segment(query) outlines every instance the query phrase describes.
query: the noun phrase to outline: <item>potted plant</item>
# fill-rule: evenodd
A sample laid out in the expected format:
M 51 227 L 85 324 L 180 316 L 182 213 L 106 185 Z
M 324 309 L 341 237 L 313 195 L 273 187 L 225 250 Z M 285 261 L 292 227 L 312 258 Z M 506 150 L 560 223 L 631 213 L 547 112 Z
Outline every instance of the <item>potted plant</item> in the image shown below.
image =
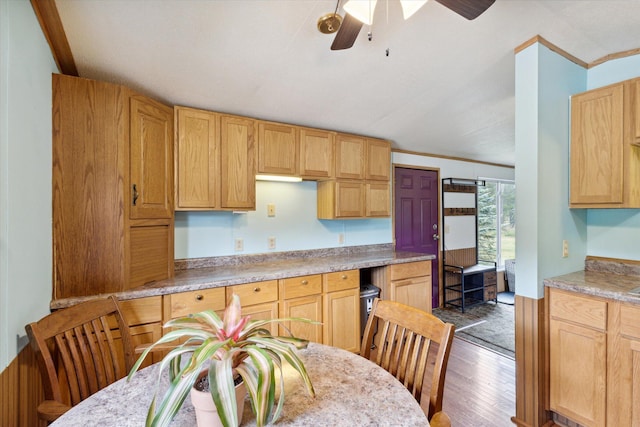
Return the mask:
M 234 379 L 239 376 L 247 389 L 258 427 L 275 422 L 281 413 L 284 397 L 284 379 L 280 370 L 280 395 L 275 406 L 276 378 L 277 368 L 281 368 L 283 361 L 289 363 L 299 374 L 304 381 L 309 395 L 314 398 L 315 394 L 311 381 L 301 360 L 296 353 L 296 349 L 306 348 L 308 341 L 290 336 L 273 336 L 265 326 L 273 322 L 294 321 L 317 323 L 307 319 L 291 318 L 252 321 L 248 316 L 242 317 L 239 297 L 234 293 L 222 319 L 212 310 L 207 310 L 184 317 L 171 320 L 163 326 L 172 330 L 143 351 L 127 377 L 129 382 L 147 355 L 159 346 L 180 340 L 164 357 L 158 370 L 158 384 L 164 369 L 169 368 L 170 384 L 159 405 L 156 405 L 160 389 L 156 389 L 147 416 L 146 426 L 165 426 L 174 418 L 202 372 L 205 371 L 208 378 L 211 396 L 222 424 L 226 427 L 235 427 L 239 424 Z

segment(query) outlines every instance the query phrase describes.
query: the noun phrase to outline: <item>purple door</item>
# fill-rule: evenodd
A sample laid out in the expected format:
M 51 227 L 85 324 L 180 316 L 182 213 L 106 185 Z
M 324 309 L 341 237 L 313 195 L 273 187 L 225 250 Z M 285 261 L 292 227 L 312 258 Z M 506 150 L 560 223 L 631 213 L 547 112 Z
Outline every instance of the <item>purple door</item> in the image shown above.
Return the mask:
M 411 169 L 396 167 L 394 171 L 394 187 L 395 203 L 394 207 L 395 229 L 396 250 L 433 254 L 437 257 L 432 261 L 432 308 L 439 307 L 439 246 L 438 242 L 439 236 L 438 223 L 438 186 L 439 180 L 437 171 Z

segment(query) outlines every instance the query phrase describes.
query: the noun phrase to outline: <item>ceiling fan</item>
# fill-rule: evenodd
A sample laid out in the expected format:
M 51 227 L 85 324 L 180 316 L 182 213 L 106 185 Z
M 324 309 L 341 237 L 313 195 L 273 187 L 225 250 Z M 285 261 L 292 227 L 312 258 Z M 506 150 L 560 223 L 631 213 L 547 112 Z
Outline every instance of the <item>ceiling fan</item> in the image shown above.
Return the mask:
M 336 12 L 323 16 L 318 22 L 318 27 L 321 32 L 326 33 L 332 33 L 338 31 L 331 46 L 331 50 L 342 50 L 352 47 L 363 25 L 363 20 L 366 21 L 366 17 L 362 20 L 355 17 L 347 12 L 343 20 L 337 13 L 338 4 L 336 7 Z M 456 13 L 469 20 L 473 20 L 479 16 L 493 4 L 496 0 L 434 0 Z M 426 1 L 422 2 L 406 2 L 402 5 L 405 18 L 406 19 L 423 5 Z M 376 2 L 372 0 L 369 3 L 369 18 L 372 18 L 374 8 Z

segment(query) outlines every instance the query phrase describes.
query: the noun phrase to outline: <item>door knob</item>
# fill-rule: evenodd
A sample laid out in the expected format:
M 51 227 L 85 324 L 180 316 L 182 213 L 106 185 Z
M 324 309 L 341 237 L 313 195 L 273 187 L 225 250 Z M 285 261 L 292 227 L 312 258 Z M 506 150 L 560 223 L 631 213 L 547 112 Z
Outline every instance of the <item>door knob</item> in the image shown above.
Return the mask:
M 433 234 L 433 239 L 435 240 L 439 240 L 439 235 L 436 233 Z

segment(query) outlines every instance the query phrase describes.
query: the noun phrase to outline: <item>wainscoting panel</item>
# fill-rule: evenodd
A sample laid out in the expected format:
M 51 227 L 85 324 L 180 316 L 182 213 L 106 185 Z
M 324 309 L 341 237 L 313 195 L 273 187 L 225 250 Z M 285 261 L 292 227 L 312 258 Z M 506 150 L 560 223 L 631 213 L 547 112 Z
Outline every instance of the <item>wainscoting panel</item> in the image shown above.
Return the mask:
M 515 351 L 516 363 L 516 416 L 511 419 L 513 423 L 522 427 L 536 427 L 547 425 L 550 418 L 549 413 L 545 410 L 548 399 L 548 374 L 547 370 L 548 362 L 546 358 L 545 308 L 544 299 L 534 299 L 515 295 L 515 330 L 516 347 Z
M 37 418 L 37 406 L 44 398 L 40 373 L 35 356 L 30 346 L 26 346 L 0 375 L 0 426 L 31 427 L 45 427 L 46 423 Z

